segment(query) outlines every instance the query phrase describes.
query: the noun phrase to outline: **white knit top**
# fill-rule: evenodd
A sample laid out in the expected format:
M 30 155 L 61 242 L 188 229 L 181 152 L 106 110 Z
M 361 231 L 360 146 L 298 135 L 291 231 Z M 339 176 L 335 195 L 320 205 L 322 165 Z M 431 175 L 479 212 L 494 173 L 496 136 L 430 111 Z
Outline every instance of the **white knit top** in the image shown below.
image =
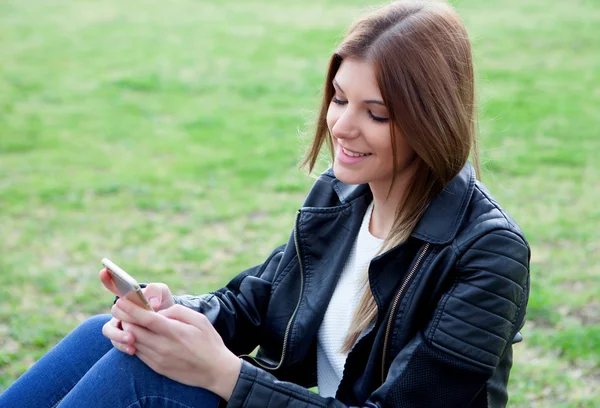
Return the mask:
M 340 351 L 348 331 L 350 324 L 365 288 L 366 276 L 370 262 L 380 249 L 384 241 L 375 237 L 369 232 L 369 226 L 374 203 L 370 204 L 365 214 L 359 231 L 333 294 L 318 332 L 317 355 L 318 390 L 320 395 L 324 397 L 334 397 L 342 377 L 347 354 Z

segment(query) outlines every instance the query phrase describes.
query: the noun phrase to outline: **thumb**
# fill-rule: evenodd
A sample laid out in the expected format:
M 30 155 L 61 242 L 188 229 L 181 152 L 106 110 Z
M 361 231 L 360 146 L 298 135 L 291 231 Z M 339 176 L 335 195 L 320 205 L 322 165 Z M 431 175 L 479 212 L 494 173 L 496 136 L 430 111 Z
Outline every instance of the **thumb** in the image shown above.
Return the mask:
M 173 298 L 170 290 L 166 284 L 162 283 L 152 283 L 148 284 L 144 290 L 144 294 L 147 299 L 154 310 L 160 310 L 165 309 L 173 305 Z
M 162 289 L 160 285 L 152 283 L 148 284 L 144 290 L 144 294 L 150 304 L 154 310 L 159 310 L 162 303 Z

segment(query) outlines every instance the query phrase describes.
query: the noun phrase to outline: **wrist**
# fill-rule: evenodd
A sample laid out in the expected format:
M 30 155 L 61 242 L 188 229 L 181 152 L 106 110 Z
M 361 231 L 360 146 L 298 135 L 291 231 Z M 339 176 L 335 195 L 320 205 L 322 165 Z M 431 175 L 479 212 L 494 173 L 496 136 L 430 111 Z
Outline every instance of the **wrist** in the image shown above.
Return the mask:
M 241 371 L 242 363 L 241 359 L 227 349 L 226 350 L 224 357 L 217 367 L 217 371 L 213 377 L 213 383 L 210 390 L 221 397 L 224 401 L 229 401 L 239 377 Z

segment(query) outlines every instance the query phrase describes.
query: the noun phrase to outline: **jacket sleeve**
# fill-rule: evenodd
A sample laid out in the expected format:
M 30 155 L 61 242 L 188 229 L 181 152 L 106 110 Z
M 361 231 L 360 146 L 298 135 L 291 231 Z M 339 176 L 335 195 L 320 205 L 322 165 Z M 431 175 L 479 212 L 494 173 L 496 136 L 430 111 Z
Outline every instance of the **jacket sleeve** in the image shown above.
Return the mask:
M 374 391 L 363 406 L 371 408 L 463 408 L 467 406 L 487 406 L 487 402 L 478 405 L 479 398 L 486 399 L 484 388 L 516 334 L 523 324 L 529 289 L 529 248 L 521 237 L 507 230 L 498 230 L 486 234 L 470 244 L 468 250 L 463 250 L 455 267 L 455 280 L 449 289 L 440 299 L 429 322 L 399 353 L 393 360 L 384 383 Z M 280 382 L 270 374 L 245 362 L 228 406 L 252 408 L 275 407 L 346 407 L 343 403 L 331 398 L 323 398 L 295 384 Z
M 283 256 L 286 245 L 283 245 L 275 249 L 263 264 L 245 270 L 230 281 L 227 286 L 211 293 L 199 296 L 186 295 L 174 296 L 174 302 L 192 309 L 205 315 L 213 325 L 222 338 L 226 346 L 235 354 L 246 354 L 252 351 L 259 344 L 258 330 L 265 316 L 271 293 L 271 286 Z

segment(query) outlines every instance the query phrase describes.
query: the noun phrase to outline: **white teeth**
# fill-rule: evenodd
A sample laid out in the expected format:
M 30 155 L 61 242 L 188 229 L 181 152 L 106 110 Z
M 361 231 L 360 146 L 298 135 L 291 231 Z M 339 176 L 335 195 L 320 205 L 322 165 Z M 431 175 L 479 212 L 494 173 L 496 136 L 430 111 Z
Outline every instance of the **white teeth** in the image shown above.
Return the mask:
M 345 149 L 345 148 L 342 147 L 343 152 L 347 155 L 351 157 L 360 157 L 367 156 L 370 154 L 368 153 L 355 153 Z

